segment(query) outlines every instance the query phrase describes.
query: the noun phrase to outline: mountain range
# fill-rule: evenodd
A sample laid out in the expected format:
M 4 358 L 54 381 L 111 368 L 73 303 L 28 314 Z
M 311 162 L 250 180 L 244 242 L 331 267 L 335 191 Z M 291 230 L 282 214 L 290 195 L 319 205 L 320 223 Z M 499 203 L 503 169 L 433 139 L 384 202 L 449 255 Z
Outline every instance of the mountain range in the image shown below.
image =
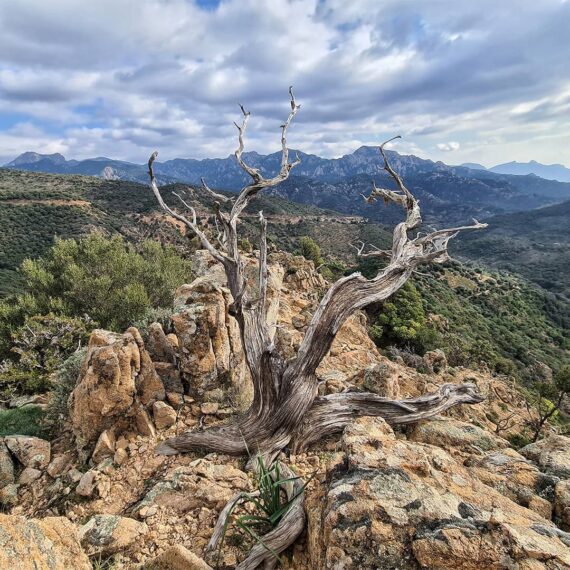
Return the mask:
M 463 223 L 474 217 L 482 219 L 492 216 L 541 207 L 570 199 L 570 183 L 544 179 L 533 175 L 502 174 L 473 166 L 454 166 L 388 151 L 391 164 L 421 201 L 425 220 L 429 224 L 450 223 Z M 287 181 L 271 190 L 272 194 L 301 203 L 314 205 L 352 215 L 362 215 L 376 221 L 392 224 L 400 215 L 395 208 L 385 209 L 382 204 L 367 205 L 360 195 L 369 193 L 373 179 L 379 185 L 388 185 L 392 182 L 383 167 L 377 148 L 363 146 L 354 152 L 337 159 L 328 159 L 298 151 L 301 162 Z M 7 164 L 6 168 L 50 173 L 90 175 L 109 180 L 147 182 L 146 164 L 138 164 L 101 157 L 83 160 L 67 160 L 60 154 L 45 155 L 27 152 Z M 212 188 L 236 191 L 248 182 L 248 178 L 238 165 L 234 155 L 225 158 L 203 159 L 174 159 L 155 164 L 155 170 L 160 184 L 181 183 L 198 184 L 203 176 Z M 269 176 L 279 170 L 281 153 L 263 155 L 249 151 L 243 155 L 247 163 Z

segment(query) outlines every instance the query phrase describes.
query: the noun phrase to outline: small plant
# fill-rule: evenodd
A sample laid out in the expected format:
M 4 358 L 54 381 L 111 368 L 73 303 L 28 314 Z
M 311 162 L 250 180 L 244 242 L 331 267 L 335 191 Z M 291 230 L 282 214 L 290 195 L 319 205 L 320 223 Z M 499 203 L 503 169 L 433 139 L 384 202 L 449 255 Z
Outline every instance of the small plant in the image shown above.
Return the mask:
M 0 411 L 0 436 L 14 435 L 15 434 L 20 435 L 45 437 L 43 424 L 44 412 L 40 406 L 32 405 L 27 405 L 23 407 Z
M 229 526 L 233 525 L 243 534 L 262 546 L 272 554 L 278 561 L 282 563 L 278 553 L 271 548 L 264 540 L 262 536 L 277 526 L 294 503 L 302 494 L 312 478 L 308 479 L 302 486 L 291 493 L 286 493 L 286 486 L 300 480 L 298 476 L 282 478 L 280 463 L 276 460 L 271 466 L 267 466 L 263 458 L 259 455 L 255 479 L 255 491 L 251 493 L 242 493 L 230 509 L 227 514 L 222 531 L 218 549 L 217 564 L 218 568 L 223 545 Z M 237 508 L 251 505 L 251 510 L 246 514 L 234 516 L 234 512 Z M 232 537 L 231 543 L 241 542 Z

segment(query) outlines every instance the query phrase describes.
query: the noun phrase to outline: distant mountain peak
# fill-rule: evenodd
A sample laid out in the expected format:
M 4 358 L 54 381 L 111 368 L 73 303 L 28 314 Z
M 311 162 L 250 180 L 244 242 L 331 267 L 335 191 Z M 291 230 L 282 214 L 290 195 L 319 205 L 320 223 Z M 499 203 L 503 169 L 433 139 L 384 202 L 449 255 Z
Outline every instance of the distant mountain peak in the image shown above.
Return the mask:
M 43 154 L 31 151 L 28 151 L 21 154 L 12 161 L 5 166 L 10 166 L 12 167 L 27 164 L 32 164 L 37 163 L 43 160 L 50 162 L 54 164 L 62 164 L 66 162 L 65 158 L 62 154 L 58 153 L 48 154 Z
M 548 165 L 540 163 L 535 160 L 527 162 L 521 162 L 513 161 L 497 165 L 491 168 L 490 171 L 501 174 L 520 175 L 533 175 L 550 180 L 556 180 L 562 182 L 570 182 L 570 169 L 561 164 L 552 164 Z

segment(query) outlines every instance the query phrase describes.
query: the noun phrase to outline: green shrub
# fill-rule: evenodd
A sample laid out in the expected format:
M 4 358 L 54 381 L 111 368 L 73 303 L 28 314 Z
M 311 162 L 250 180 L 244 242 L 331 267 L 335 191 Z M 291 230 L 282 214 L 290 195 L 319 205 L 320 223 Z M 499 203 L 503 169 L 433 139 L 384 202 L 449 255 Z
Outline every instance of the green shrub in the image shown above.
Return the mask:
M 44 437 L 45 433 L 43 422 L 44 412 L 40 406 L 30 405 L 18 408 L 0 411 L 0 436 L 14 435 L 14 434 L 31 436 Z
M 521 433 L 511 434 L 507 435 L 507 439 L 513 448 L 519 449 L 531 443 L 531 439 L 525 435 Z
M 301 238 L 299 243 L 301 255 L 307 259 L 313 261 L 315 267 L 320 266 L 323 262 L 321 255 L 321 250 L 317 243 L 311 238 L 307 236 Z
M 87 348 L 83 347 L 75 352 L 63 362 L 56 372 L 53 385 L 53 391 L 46 412 L 45 420 L 46 428 L 53 434 L 60 428 L 67 418 L 69 412 L 68 403 L 69 397 L 76 385 L 78 380 L 83 362 L 87 354 Z
M 11 346 L 12 360 L 4 360 L 0 365 L 0 392 L 4 398 L 17 394 L 27 394 L 47 391 L 51 386 L 51 376 L 65 359 L 87 340 L 92 323 L 88 318 L 75 318 L 50 314 L 27 317 L 22 325 L 11 334 Z
M 189 262 L 181 258 L 173 248 L 151 240 L 144 241 L 138 250 L 118 236 L 109 239 L 95 234 L 78 241 L 72 240 L 58 240 L 43 259 L 24 261 L 21 270 L 25 278 L 27 291 L 36 301 L 39 311 L 53 310 L 56 302 L 60 312 L 71 316 L 88 315 L 102 327 L 122 331 L 143 316 L 148 309 L 171 306 L 176 288 L 189 280 L 191 275 Z

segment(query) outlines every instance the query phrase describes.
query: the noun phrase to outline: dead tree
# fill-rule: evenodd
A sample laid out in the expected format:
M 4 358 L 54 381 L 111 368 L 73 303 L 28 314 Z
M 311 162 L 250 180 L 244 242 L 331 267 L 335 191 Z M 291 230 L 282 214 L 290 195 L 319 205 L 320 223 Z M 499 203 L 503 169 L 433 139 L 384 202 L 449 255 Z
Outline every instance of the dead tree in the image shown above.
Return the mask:
M 406 218 L 394 228 L 392 250 L 381 254 L 389 257 L 387 265 L 371 280 L 357 272 L 340 279 L 331 286 L 318 305 L 295 358 L 287 359 L 278 352 L 273 340 L 274 329 L 267 322 L 267 291 L 268 281 L 266 221 L 260 211 L 259 271 L 256 297 L 252 296 L 245 278 L 245 261 L 238 250 L 238 221 L 244 209 L 262 190 L 273 187 L 286 180 L 300 158 L 290 162 L 286 138 L 288 128 L 299 109 L 290 87 L 290 114 L 281 128 L 281 164 L 279 172 L 271 178 L 265 178 L 259 170 L 248 165 L 243 159 L 244 139 L 250 115 L 241 105 L 242 121 L 237 126 L 239 143 L 235 155 L 238 163 L 252 180 L 238 194 L 229 211 L 223 211 L 218 196 L 204 183 L 202 187 L 216 199 L 215 212 L 222 238 L 216 247 L 198 225 L 195 210 L 183 203 L 192 215 L 188 217 L 169 207 L 162 198 L 153 172 L 154 152 L 148 163 L 151 187 L 160 205 L 167 213 L 184 223 L 197 237 L 212 257 L 223 265 L 233 300 L 230 311 L 238 322 L 244 353 L 253 383 L 254 395 L 250 408 L 244 416 L 225 425 L 200 431 L 191 431 L 165 441 L 156 450 L 164 455 L 203 449 L 240 456 L 254 449 L 271 461 L 286 447 L 299 450 L 323 437 L 339 432 L 357 416 L 380 416 L 393 425 L 410 423 L 430 417 L 458 404 L 474 404 L 484 400 L 473 384 L 444 385 L 435 393 L 408 400 L 392 400 L 370 393 L 341 393 L 318 398 L 316 369 L 327 354 L 339 329 L 352 314 L 370 304 L 385 300 L 402 287 L 417 267 L 423 264 L 447 261 L 447 243 L 462 230 L 483 228 L 487 225 L 476 221 L 471 225 L 440 230 L 411 238 L 410 233 L 421 225 L 421 216 L 418 202 L 399 176 L 391 167 L 382 144 L 379 149 L 385 168 L 396 184 L 396 190 L 375 187 L 366 199 L 370 203 L 379 198 L 402 207 Z M 276 528 L 264 537 L 264 542 L 274 552 L 281 552 L 294 541 L 304 526 L 304 513 L 300 499 L 288 512 Z M 258 544 L 237 568 L 244 570 L 272 564 L 273 553 Z M 210 546 L 215 546 L 218 533 Z

